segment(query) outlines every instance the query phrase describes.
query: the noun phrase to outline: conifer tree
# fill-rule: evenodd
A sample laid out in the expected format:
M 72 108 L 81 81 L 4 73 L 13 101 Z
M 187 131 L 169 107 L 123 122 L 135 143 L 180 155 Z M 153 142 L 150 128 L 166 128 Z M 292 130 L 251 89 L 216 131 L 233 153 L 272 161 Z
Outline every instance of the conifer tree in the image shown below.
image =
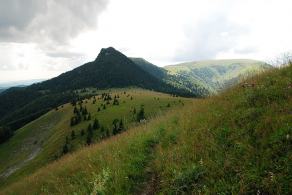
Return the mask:
M 84 129 L 83 130 L 82 128 L 80 133 L 82 137 L 84 134 L 85 134 Z
M 89 146 L 92 142 L 93 134 L 93 132 L 91 124 L 89 124 L 87 130 L 87 137 L 86 141 Z
M 68 136 L 66 136 L 66 140 L 62 150 L 62 154 L 65 154 L 69 152 L 69 140 Z
M 118 125 L 119 120 L 118 119 L 114 119 L 112 125 L 113 123 L 113 127 L 112 131 L 113 135 L 114 135 L 118 134 L 119 130 Z
M 124 126 L 123 121 L 124 120 L 120 119 L 119 126 L 119 132 L 120 132 L 124 130 Z
M 70 126 L 74 126 L 76 123 L 75 117 L 71 117 L 70 124 Z
M 141 104 L 140 110 L 137 114 L 137 121 L 139 122 L 144 119 L 145 119 L 144 105 L 143 107 Z
M 93 129 L 95 130 L 100 128 L 100 125 L 98 119 L 95 119 L 93 125 Z
M 88 121 L 91 120 L 91 114 L 89 112 L 87 119 Z
M 71 132 L 71 138 L 72 140 L 75 139 L 76 135 L 75 136 L 75 131 L 73 129 Z
M 78 111 L 76 107 L 75 105 L 73 113 L 76 114 Z

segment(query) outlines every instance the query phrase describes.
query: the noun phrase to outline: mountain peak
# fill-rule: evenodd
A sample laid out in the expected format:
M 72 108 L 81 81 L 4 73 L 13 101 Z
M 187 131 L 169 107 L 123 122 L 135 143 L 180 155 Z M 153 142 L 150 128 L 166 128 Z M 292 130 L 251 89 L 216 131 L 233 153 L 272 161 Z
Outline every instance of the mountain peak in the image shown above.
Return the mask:
M 114 48 L 113 47 L 109 47 L 107 48 L 102 48 L 100 51 L 100 52 L 97 57 L 96 60 L 101 59 L 107 58 L 108 57 L 119 56 L 123 56 L 123 54 L 118 51 Z

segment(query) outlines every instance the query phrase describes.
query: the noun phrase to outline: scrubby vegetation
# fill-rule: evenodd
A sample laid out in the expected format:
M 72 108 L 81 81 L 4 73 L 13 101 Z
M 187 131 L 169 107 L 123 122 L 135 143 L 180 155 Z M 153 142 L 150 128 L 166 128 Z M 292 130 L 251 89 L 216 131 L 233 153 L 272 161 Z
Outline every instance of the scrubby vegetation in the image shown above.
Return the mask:
M 133 128 L 71 155 L 67 155 L 61 159 L 41 169 L 33 174 L 1 190 L 3 194 L 25 193 L 30 194 L 75 194 L 169 194 L 291 194 L 292 184 L 291 173 L 292 163 L 292 141 L 291 137 L 292 129 L 292 65 L 279 70 L 275 70 L 253 78 L 217 96 L 205 99 L 195 100 L 191 103 L 185 102 L 184 109 L 176 109 L 171 106 L 173 110 L 141 126 Z M 162 101 L 161 96 L 154 101 Z M 137 114 L 140 108 L 135 108 Z

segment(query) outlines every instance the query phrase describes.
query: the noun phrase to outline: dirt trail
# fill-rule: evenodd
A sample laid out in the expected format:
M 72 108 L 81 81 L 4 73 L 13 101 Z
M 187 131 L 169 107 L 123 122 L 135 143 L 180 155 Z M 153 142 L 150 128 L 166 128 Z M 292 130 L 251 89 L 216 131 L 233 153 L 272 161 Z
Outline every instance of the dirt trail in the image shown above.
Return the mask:
M 144 187 L 141 192 L 140 192 L 137 194 L 144 195 L 155 195 L 158 190 L 159 183 L 159 179 L 157 174 L 152 170 L 151 169 L 150 167 L 149 170 L 146 171 L 149 173 L 146 173 L 150 175 L 149 176 L 148 182 L 147 180 L 143 186 L 144 186 Z

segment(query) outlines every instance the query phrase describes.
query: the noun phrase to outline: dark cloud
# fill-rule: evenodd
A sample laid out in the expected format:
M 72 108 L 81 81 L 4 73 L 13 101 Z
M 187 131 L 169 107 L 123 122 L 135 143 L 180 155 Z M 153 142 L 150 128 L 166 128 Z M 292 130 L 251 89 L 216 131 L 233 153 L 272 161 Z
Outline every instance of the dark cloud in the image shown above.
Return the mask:
M 183 46 L 177 50 L 176 55 L 173 60 L 176 61 L 186 61 L 197 60 L 210 59 L 215 58 L 218 53 L 231 50 L 237 45 L 237 41 L 239 37 L 248 30 L 242 27 L 229 21 L 225 14 L 216 13 L 201 20 L 198 24 L 194 25 L 190 24 L 186 25 L 185 31 L 186 39 Z M 246 47 L 245 50 L 248 50 Z M 244 51 L 242 52 L 248 52 Z
M 15 31 L 20 30 L 21 30 L 27 26 L 35 16 L 44 10 L 45 6 L 44 2 L 35 0 L 3 0 L 1 1 L 0 2 L 0 28 L 2 32 L 7 31 L 14 29 Z
M 97 16 L 106 8 L 107 0 L 85 0 L 81 1 L 77 0 L 0 0 L 0 42 L 35 42 L 45 44 L 65 44 L 72 38 L 76 36 L 81 32 L 87 29 L 95 28 L 97 24 Z

